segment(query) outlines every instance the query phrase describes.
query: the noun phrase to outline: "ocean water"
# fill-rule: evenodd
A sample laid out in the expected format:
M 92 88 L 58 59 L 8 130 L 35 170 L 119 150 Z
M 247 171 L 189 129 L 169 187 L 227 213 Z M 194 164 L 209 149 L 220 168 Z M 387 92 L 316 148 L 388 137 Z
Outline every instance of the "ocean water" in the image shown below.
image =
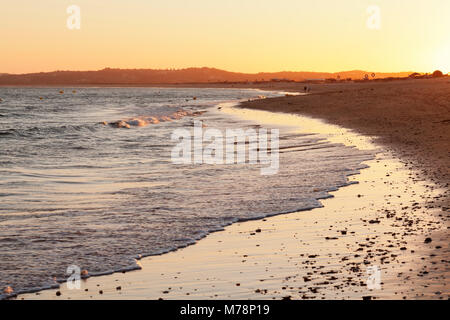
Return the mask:
M 327 141 L 317 133 L 301 134 L 288 127 L 280 128 L 280 165 L 278 174 L 266 176 L 260 174 L 261 165 L 247 163 L 215 165 L 200 164 L 176 165 L 171 161 L 171 150 L 177 142 L 170 139 L 175 129 L 185 128 L 192 130 L 194 120 L 201 120 L 207 128 L 225 129 L 230 128 L 259 128 L 258 120 L 241 120 L 219 111 L 218 103 L 251 99 L 263 94 L 268 97 L 282 94 L 254 90 L 220 89 L 106 88 L 63 88 L 64 92 L 54 88 L 0 88 L 0 290 L 10 285 L 17 292 L 49 287 L 67 278 L 67 266 L 76 265 L 94 275 L 136 268 L 136 257 L 160 254 L 191 244 L 208 234 L 234 222 L 319 207 L 319 199 L 329 197 L 328 192 L 348 184 L 347 176 L 356 173 L 363 167 L 362 162 L 372 157 L 370 153 Z

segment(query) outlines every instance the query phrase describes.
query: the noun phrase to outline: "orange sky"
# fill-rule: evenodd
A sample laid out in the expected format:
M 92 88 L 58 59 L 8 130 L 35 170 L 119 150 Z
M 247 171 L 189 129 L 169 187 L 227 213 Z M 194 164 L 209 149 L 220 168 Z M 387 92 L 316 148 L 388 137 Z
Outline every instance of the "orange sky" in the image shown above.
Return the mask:
M 436 69 L 450 72 L 450 0 L 220 0 L 129 0 L 125 1 L 107 0 L 45 0 L 33 1 L 16 0 L 0 2 L 0 72 L 19 73 L 60 70 L 89 70 L 107 67 L 128 68 L 177 68 L 206 66 L 241 72 L 278 71 L 337 71 L 359 69 L 382 72 L 409 71 L 430 72 Z M 81 30 L 69 30 L 65 22 L 69 16 L 65 9 L 73 3 L 81 8 Z M 381 29 L 369 29 L 366 24 L 369 17 L 366 9 L 372 4 L 380 7 Z

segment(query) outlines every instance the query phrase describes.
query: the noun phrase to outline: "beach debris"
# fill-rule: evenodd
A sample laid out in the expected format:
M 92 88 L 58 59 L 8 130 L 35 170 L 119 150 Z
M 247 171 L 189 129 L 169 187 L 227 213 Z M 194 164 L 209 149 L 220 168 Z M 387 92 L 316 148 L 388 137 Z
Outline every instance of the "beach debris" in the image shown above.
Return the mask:
M 150 117 L 148 121 L 151 123 L 156 124 L 157 124 L 161 121 L 159 120 L 155 117 Z
M 61 296 L 61 292 L 59 291 L 57 291 L 56 294 L 56 296 Z
M 87 277 L 89 274 L 87 270 L 85 269 L 81 271 L 81 276 L 83 277 Z
M 117 289 L 115 290 L 120 291 L 122 289 L 121 286 L 119 286 L 115 288 Z
M 62 94 L 64 93 L 64 90 L 60 90 L 59 93 Z
M 172 121 L 173 119 L 167 116 L 161 116 L 160 119 L 162 121 Z
M 431 243 L 432 241 L 433 240 L 429 237 L 425 239 L 424 243 Z
M 122 120 L 121 121 L 117 121 L 117 122 L 110 123 L 111 126 L 118 128 L 125 128 L 129 129 L 131 128 L 129 124 L 126 122 Z
M 11 286 L 7 286 L 3 291 L 3 293 L 8 294 L 12 294 L 14 291 L 12 287 Z
M 72 90 L 72 93 L 76 93 L 77 91 L 76 90 Z
M 193 100 L 197 100 L 197 97 L 193 97 Z
M 43 100 L 43 97 L 39 97 L 40 100 Z
M 99 294 L 103 294 L 103 290 L 99 290 Z
M 137 127 L 142 127 L 147 125 L 147 122 L 145 120 L 137 118 L 129 120 L 127 122 L 128 125 L 139 126 Z

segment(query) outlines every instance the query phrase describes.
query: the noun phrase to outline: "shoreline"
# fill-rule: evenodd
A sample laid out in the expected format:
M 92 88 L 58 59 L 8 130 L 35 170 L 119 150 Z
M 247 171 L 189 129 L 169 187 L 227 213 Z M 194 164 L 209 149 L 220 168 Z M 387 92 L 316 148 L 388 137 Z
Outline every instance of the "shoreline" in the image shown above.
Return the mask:
M 256 101 L 250 101 L 242 103 L 241 107 L 250 109 L 302 115 L 322 119 L 327 123 L 349 128 L 362 135 L 374 137 L 377 143 L 406 161 L 410 162 L 411 167 L 420 171 L 422 176 L 447 189 L 440 204 L 448 214 L 450 207 L 450 131 L 450 81 L 447 77 L 438 79 L 412 80 L 398 82 L 317 84 L 310 86 L 311 92 L 306 95 L 272 98 Z
M 177 299 L 226 298 L 247 298 L 254 299 L 281 298 L 286 297 L 282 291 L 272 290 L 273 285 L 262 288 L 256 288 L 259 282 L 266 283 L 272 278 L 280 278 L 279 270 L 270 274 L 269 279 L 264 280 L 258 279 L 248 279 L 248 273 L 245 278 L 241 278 L 243 271 L 228 269 L 235 269 L 243 263 L 239 260 L 229 264 L 234 257 L 233 250 L 246 250 L 247 254 L 241 256 L 242 261 L 250 260 L 250 256 L 255 257 L 255 266 L 267 263 L 266 267 L 279 259 L 276 255 L 285 249 L 275 247 L 271 250 L 267 250 L 267 246 L 273 246 L 273 238 L 277 239 L 281 238 L 281 246 L 285 246 L 284 242 L 288 242 L 291 246 L 295 247 L 295 243 L 299 240 L 305 244 L 312 243 L 313 250 L 318 250 L 325 244 L 330 244 L 339 239 L 331 236 L 324 240 L 316 237 L 297 238 L 296 242 L 286 236 L 286 232 L 292 232 L 292 224 L 298 224 L 294 230 L 302 229 L 307 231 L 317 223 L 313 223 L 306 228 L 305 223 L 311 221 L 318 212 L 323 212 L 336 220 L 336 208 L 343 204 L 338 202 L 348 198 L 357 199 L 363 206 L 367 201 L 357 195 L 366 194 L 370 185 L 352 184 L 331 193 L 334 198 L 321 200 L 324 207 L 311 210 L 287 214 L 282 214 L 258 220 L 252 220 L 244 222 L 238 222 L 226 227 L 223 231 L 211 233 L 205 238 L 197 242 L 192 246 L 185 247 L 162 255 L 146 257 L 137 262 L 143 269 L 133 272 L 124 274 L 116 273 L 109 275 L 89 278 L 82 281 L 82 290 L 68 290 L 63 283 L 60 289 L 53 289 L 27 294 L 20 294 L 17 299 L 122 299 L 126 298 L 143 299 L 173 298 Z M 386 159 L 369 160 L 372 166 L 360 171 L 359 175 L 348 177 L 350 182 L 356 183 L 360 179 L 365 179 L 366 175 L 378 175 L 377 179 L 383 180 L 382 168 L 377 165 L 380 161 L 392 170 L 399 166 L 399 162 L 391 157 L 385 155 Z M 338 133 L 334 128 L 330 134 L 343 141 L 355 144 L 355 138 L 361 138 L 361 136 L 353 134 L 347 130 Z M 251 240 L 258 235 L 267 236 L 267 232 L 269 238 L 260 240 L 266 244 L 242 247 L 241 243 Z M 214 294 L 210 296 L 205 292 L 201 293 L 200 288 L 206 289 L 211 280 L 196 280 L 195 275 L 212 274 L 208 279 L 213 279 L 213 289 L 209 288 L 209 292 Z M 289 295 L 295 298 L 313 298 L 314 292 L 323 291 L 311 286 L 301 296 Z M 334 280 L 325 280 L 321 282 L 339 281 L 343 280 L 336 274 L 348 272 L 343 270 L 339 271 L 331 270 L 328 275 L 335 274 L 327 277 Z M 315 231 L 323 235 L 327 234 L 329 230 L 323 223 L 331 221 L 327 217 L 320 227 L 315 226 Z M 333 295 L 333 286 L 325 284 L 326 298 L 337 298 L 341 295 Z M 234 286 L 225 285 L 220 278 L 226 275 L 230 279 L 238 279 Z M 352 220 L 350 213 L 360 212 L 361 208 L 351 210 L 351 205 L 341 209 L 347 211 L 348 219 Z M 321 254 L 308 254 L 306 260 L 302 257 L 302 264 L 307 266 L 312 263 L 306 262 Z M 363 297 L 349 290 L 346 297 L 352 299 Z M 254 291 L 242 290 L 246 282 L 255 287 Z M 448 294 L 448 288 L 444 285 L 444 289 L 440 288 L 441 295 L 435 296 L 442 299 L 442 295 Z M 182 294 L 171 289 L 176 285 L 187 291 Z M 388 296 L 384 294 L 377 297 L 386 298 L 400 298 L 390 292 Z M 347 230 L 347 226 L 341 221 L 336 221 L 340 229 Z M 305 271 L 304 286 L 308 286 L 310 280 L 306 281 L 310 275 Z M 276 228 L 269 228 L 265 233 L 262 225 L 271 224 Z M 289 278 L 298 278 L 298 274 L 294 276 L 291 272 L 282 276 Z M 173 269 L 172 279 L 165 278 L 165 274 Z M 376 292 L 370 292 L 366 291 L 363 296 L 377 296 Z M 204 260 L 200 263 L 187 257 L 199 257 Z M 224 244 L 224 248 L 218 251 L 216 249 L 217 243 Z M 373 200 L 378 202 L 378 208 L 383 202 L 383 197 Z M 155 273 L 154 268 L 167 271 L 163 274 Z M 283 269 L 291 264 L 284 262 L 278 268 Z M 339 255 L 344 254 L 345 248 L 341 247 L 338 251 Z M 397 168 L 399 172 L 406 173 L 409 169 L 404 168 L 401 170 Z M 423 251 L 420 245 L 416 244 L 420 250 L 412 250 L 411 254 L 417 251 Z M 365 277 L 358 266 L 359 277 Z M 433 193 L 433 187 L 425 187 L 429 192 Z M 377 226 L 379 222 L 373 224 L 369 222 L 369 227 Z M 416 260 L 416 256 L 412 259 L 408 259 L 410 263 Z M 352 288 L 342 283 L 342 288 Z M 390 183 L 398 183 L 392 177 Z M 176 271 L 187 269 L 191 270 L 191 273 L 184 271 Z M 262 232 L 251 232 L 253 228 Z M 175 280 L 181 278 L 182 273 L 185 280 Z M 408 190 L 407 183 L 402 186 Z M 433 245 L 438 241 L 435 236 Z M 331 126 L 323 124 L 329 130 Z M 338 230 L 342 236 L 344 230 Z M 358 260 L 362 254 L 352 260 Z M 335 260 L 330 257 L 328 263 Z M 295 231 L 293 239 L 298 235 Z M 146 286 L 142 283 L 152 283 Z M 59 291 L 61 296 L 55 295 Z M 212 256 L 215 261 L 210 261 Z M 266 250 L 260 250 L 262 246 Z M 364 282 L 364 278 L 358 282 Z M 154 284 L 159 285 L 155 289 Z M 311 120 L 313 123 L 318 120 Z M 379 219 L 372 216 L 372 219 Z M 366 262 L 360 261 L 359 264 Z M 167 290 L 163 290 L 165 286 Z

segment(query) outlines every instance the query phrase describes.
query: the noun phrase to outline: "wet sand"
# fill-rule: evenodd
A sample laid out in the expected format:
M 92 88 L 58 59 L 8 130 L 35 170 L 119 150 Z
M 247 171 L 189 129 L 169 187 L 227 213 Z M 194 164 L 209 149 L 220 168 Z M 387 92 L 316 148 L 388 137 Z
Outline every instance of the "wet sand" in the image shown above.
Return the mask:
M 447 190 L 427 180 L 406 161 L 399 160 L 392 152 L 381 149 L 375 159 L 367 162 L 369 168 L 363 169 L 359 175 L 348 177 L 352 181 L 359 182 L 332 192 L 334 198 L 322 200 L 323 208 L 272 217 L 261 220 L 233 224 L 222 231 L 210 235 L 196 244 L 174 252 L 140 260 L 142 270 L 90 278 L 82 281 L 81 290 L 69 290 L 64 283 L 57 289 L 22 295 L 18 299 L 340 299 L 415 299 L 419 298 L 448 299 L 450 294 L 448 282 L 449 258 L 447 215 L 436 203 Z M 299 123 L 306 132 L 314 131 L 322 133 L 330 140 L 369 149 L 375 147 L 370 139 L 339 127 L 325 124 L 319 121 L 295 116 L 270 113 L 270 121 Z M 378 266 L 381 270 L 380 289 L 367 288 L 367 269 Z M 224 110 L 253 118 L 264 111 L 236 110 Z
M 245 102 L 241 105 L 245 108 L 299 114 L 323 119 L 329 123 L 335 124 L 352 129 L 364 135 L 374 137 L 377 143 L 406 161 L 426 177 L 446 189 L 446 195 L 437 205 L 443 208 L 448 214 L 450 206 L 450 195 L 449 191 L 450 179 L 450 77 L 434 79 L 424 79 L 378 82 L 371 81 L 367 82 L 305 85 L 309 88 L 308 95 L 267 99 L 260 101 Z M 287 89 L 294 90 L 295 86 L 291 84 Z M 302 91 L 305 87 L 299 86 L 298 91 Z

